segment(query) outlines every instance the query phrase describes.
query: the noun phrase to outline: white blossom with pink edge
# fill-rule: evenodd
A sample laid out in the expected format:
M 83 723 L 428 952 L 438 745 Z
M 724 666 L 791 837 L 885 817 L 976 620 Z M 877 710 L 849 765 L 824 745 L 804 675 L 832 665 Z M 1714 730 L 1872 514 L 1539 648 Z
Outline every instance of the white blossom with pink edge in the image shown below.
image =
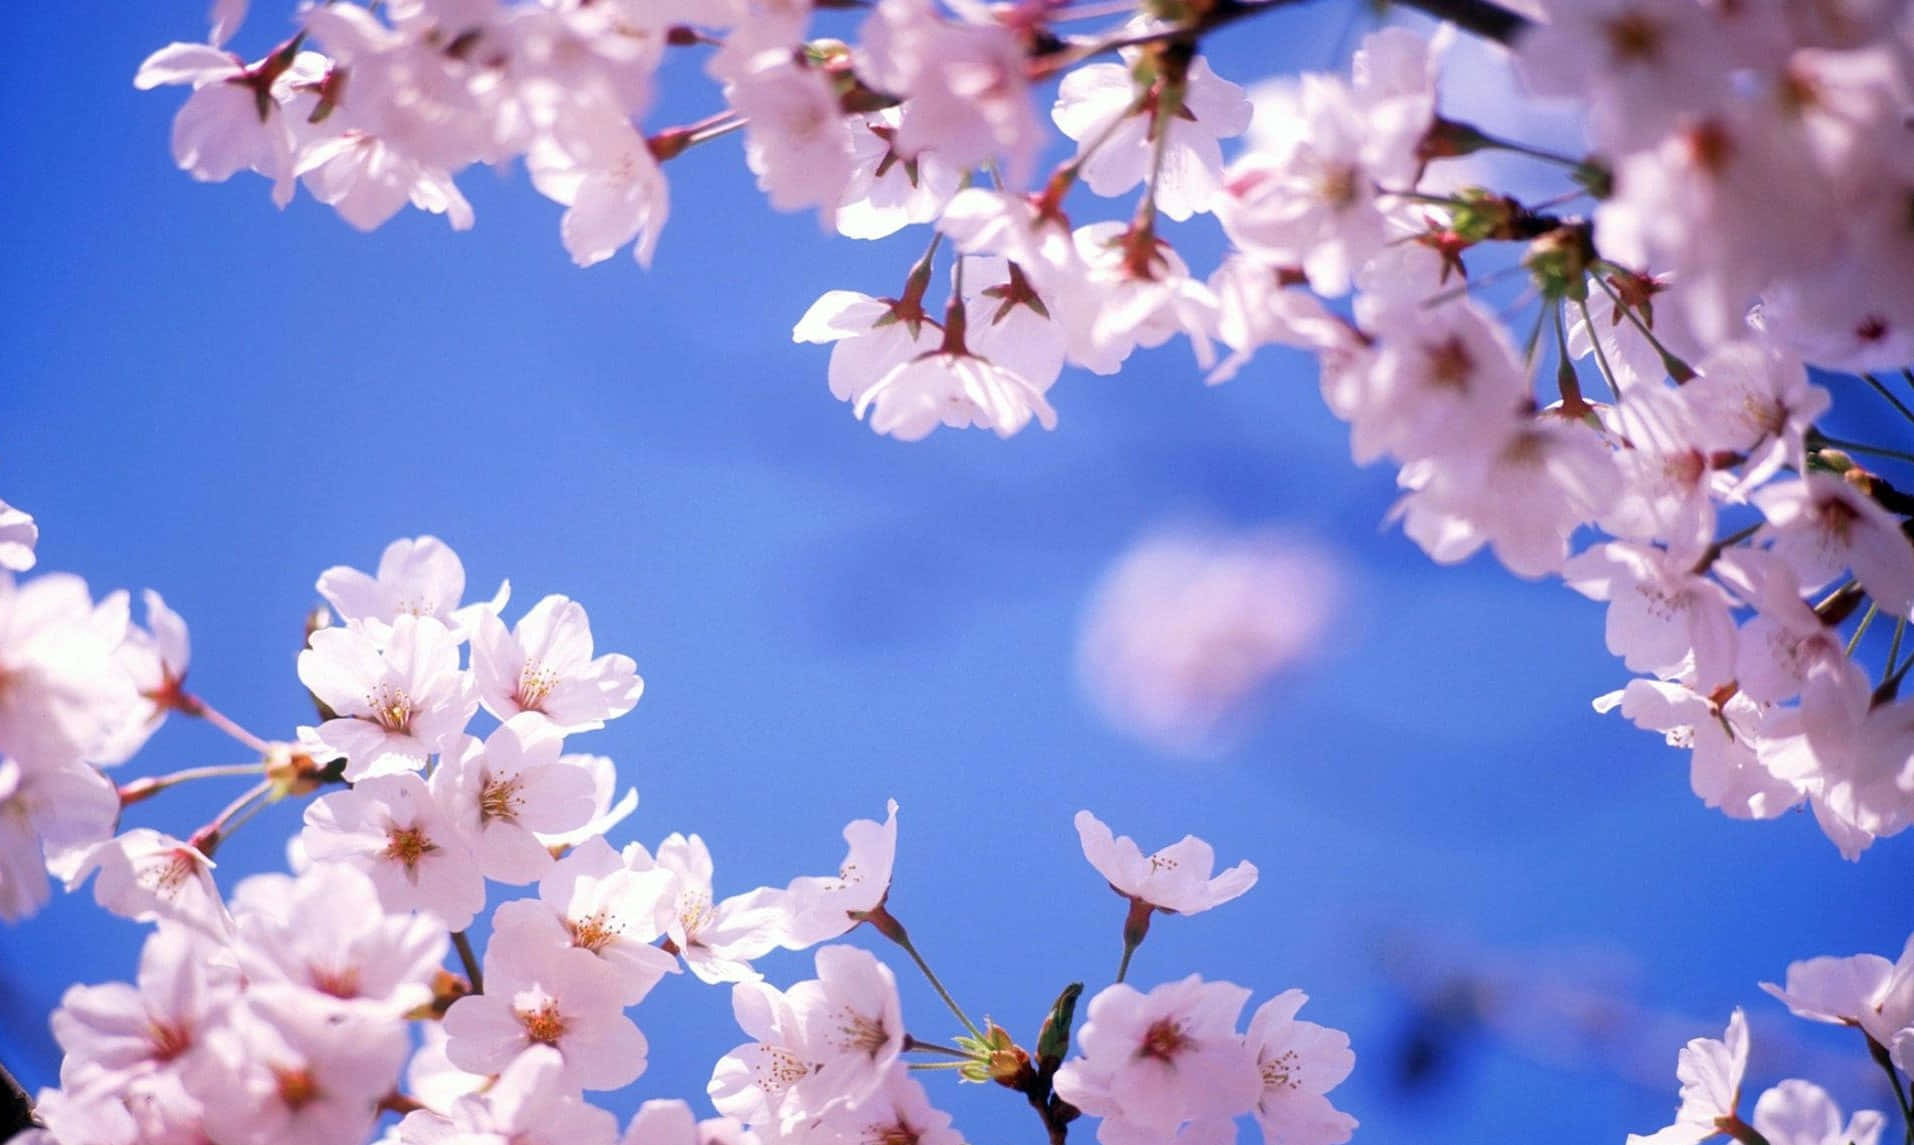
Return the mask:
M 211 1139 L 241 1145 L 334 1145 L 339 1141 L 362 1140 L 373 1126 L 377 1101 L 392 1090 L 409 1048 L 403 1021 L 376 1016 L 298 987 L 271 983 L 251 985 L 227 1012 L 226 1020 L 207 1035 L 205 1053 L 194 1055 L 182 1075 L 186 1091 L 203 1104 L 206 1133 Z
M 1740 1009 L 1735 1009 L 1722 1039 L 1698 1038 L 1691 1040 L 1678 1054 L 1677 1076 L 1681 1082 L 1681 1100 L 1675 1123 L 1650 1135 L 1629 1134 L 1628 1145 L 1695 1145 L 1721 1132 L 1720 1123 L 1723 1119 L 1737 1119 L 1740 1090 L 1748 1059 L 1748 1034 L 1745 1016 Z
M 384 645 L 356 628 L 327 628 L 314 632 L 298 658 L 299 679 L 335 715 L 315 729 L 319 741 L 347 757 L 345 776 L 350 781 L 422 770 L 429 756 L 450 750 L 479 705 L 471 675 L 460 668 L 457 636 L 432 615 L 402 613 L 391 625 Z
M 390 639 L 392 628 L 402 615 L 435 619 L 463 642 L 476 618 L 488 612 L 496 615 L 509 598 L 509 581 L 503 582 L 492 600 L 461 607 L 466 584 L 464 565 L 455 552 L 440 539 L 429 535 L 392 541 L 383 551 L 375 575 L 341 565 L 327 569 L 318 579 L 317 590 L 347 624 L 365 630 L 380 647 Z
M 1263 1089 L 1253 1112 L 1267 1145 L 1340 1145 L 1350 1139 L 1358 1124 L 1355 1118 L 1334 1108 L 1325 1095 L 1351 1073 L 1356 1062 L 1346 1034 L 1294 1017 L 1309 997 L 1300 990 L 1290 989 L 1262 1004 L 1252 1017 L 1244 1040 L 1254 1051 Z
M 36 560 L 35 547 L 38 540 L 38 527 L 33 517 L 24 511 L 0 501 L 0 570 L 22 572 L 32 569 Z
M 1055 1075 L 1056 1092 L 1076 1107 L 1111 1124 L 1134 1126 L 1161 1140 L 1187 1121 L 1205 1118 L 1232 1118 L 1256 1108 L 1263 1086 L 1256 1055 L 1235 1026 L 1251 991 L 1226 982 L 1207 982 L 1193 975 L 1143 993 L 1121 982 L 1099 992 L 1089 1003 L 1087 1020 L 1077 1033 L 1082 1056 L 1066 1062 Z M 1106 1129 L 1099 1127 L 1099 1141 L 1105 1141 Z
M 471 645 L 471 666 L 481 704 L 503 722 L 525 712 L 538 712 L 567 734 L 602 727 L 605 721 L 629 713 L 642 695 L 643 683 L 631 658 L 614 652 L 593 658 L 594 645 L 586 610 L 577 602 L 556 593 L 543 598 L 508 631 L 496 613 L 488 612 L 477 617 Z
M 241 883 L 232 894 L 238 939 L 233 950 L 249 983 L 284 981 L 396 1018 L 432 1002 L 432 979 L 448 952 L 448 939 L 444 926 L 429 916 L 387 912 L 369 875 L 344 862 L 319 862 L 294 877 L 277 874 L 254 875 Z
M 1129 836 L 1118 837 L 1088 810 L 1077 812 L 1075 824 L 1086 859 L 1117 893 L 1158 910 L 1179 914 L 1198 913 L 1235 899 L 1253 887 L 1259 874 L 1255 865 L 1246 860 L 1212 877 L 1215 861 L 1213 849 L 1204 841 L 1191 835 L 1147 856 Z
M 539 882 L 539 897 L 500 903 L 492 917 L 494 947 L 527 951 L 516 960 L 537 959 L 539 950 L 580 949 L 597 957 L 618 987 L 625 1006 L 639 1003 L 665 974 L 680 972 L 679 960 L 654 944 L 665 933 L 676 906 L 677 882 L 672 872 L 656 866 L 642 846 L 630 843 L 621 854 L 599 837 L 581 843 L 553 865 Z
M 848 824 L 842 833 L 849 849 L 835 876 L 804 876 L 790 881 L 785 892 L 784 909 L 790 912 L 779 944 L 795 951 L 843 935 L 859 924 L 861 914 L 881 908 L 889 892 L 897 842 L 896 800 L 889 800 L 885 822 L 860 819 Z
M 445 791 L 445 804 L 460 835 L 468 841 L 481 872 L 490 880 L 520 885 L 537 880 L 549 869 L 554 859 L 539 835 L 572 831 L 588 823 L 594 813 L 594 781 L 589 772 L 561 759 L 563 737 L 538 713 L 522 713 L 506 721 L 481 743 L 466 736 L 465 748 L 442 759 L 432 783 Z
M 486 895 L 484 879 L 472 853 L 470 841 L 456 828 L 441 785 L 430 788 L 416 775 L 410 773 L 361 779 L 350 790 L 323 796 L 307 808 L 300 840 L 314 862 L 342 861 L 369 873 L 387 911 L 422 909 L 441 919 L 450 930 L 463 930 L 483 907 Z
M 533 1046 L 505 1067 L 483 1093 L 460 1096 L 442 1115 L 426 1108 L 408 1113 L 396 1130 L 402 1145 L 469 1145 L 501 1143 L 512 1145 L 612 1145 L 619 1135 L 616 1120 L 611 1114 L 585 1102 L 565 1082 L 563 1057 L 549 1046 Z
M 623 1088 L 646 1069 L 647 1039 L 624 1014 L 618 987 L 604 976 L 596 959 L 582 950 L 560 950 L 522 961 L 498 957 L 489 951 L 485 966 L 486 992 L 461 997 L 445 1014 L 446 1056 L 457 1067 L 477 1074 L 501 1073 L 527 1052 L 541 1046 L 556 1050 L 561 1059 L 560 1084 L 573 1089 L 603 1090 Z
M 1844 1124 L 1839 1108 L 1827 1092 L 1815 1084 L 1799 1079 L 1787 1079 L 1762 1094 L 1757 1100 L 1752 1118 L 1753 1127 L 1771 1145 L 1877 1145 L 1886 1122 L 1880 1111 L 1858 1110 Z

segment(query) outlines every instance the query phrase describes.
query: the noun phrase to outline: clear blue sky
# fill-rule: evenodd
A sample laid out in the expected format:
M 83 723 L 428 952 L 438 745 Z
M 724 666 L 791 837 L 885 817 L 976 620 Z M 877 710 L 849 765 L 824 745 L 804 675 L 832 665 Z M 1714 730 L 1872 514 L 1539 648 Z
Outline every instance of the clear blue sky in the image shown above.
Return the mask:
M 824 289 L 894 290 L 920 237 L 866 246 L 823 237 L 812 217 L 770 214 L 729 142 L 672 163 L 677 204 L 649 276 L 624 257 L 581 273 L 556 241 L 557 212 L 516 171 L 463 176 L 480 224 L 466 235 L 412 212 L 364 237 L 303 195 L 281 214 L 257 178 L 206 188 L 174 170 L 165 141 L 182 92 L 135 93 L 130 77 L 147 51 L 202 32 L 198 1 L 92 13 L 26 4 L 11 21 L 21 50 L 0 73 L 0 133 L 11 153 L 0 189 L 0 496 L 40 517 L 43 568 L 82 572 L 96 589 L 157 587 L 193 627 L 193 688 L 258 731 L 285 736 L 307 713 L 292 664 L 317 573 L 335 562 L 370 568 L 389 539 L 433 532 L 464 556 L 475 592 L 511 577 L 518 608 L 557 591 L 586 603 L 601 647 L 634 656 L 649 685 L 635 714 L 575 745 L 614 756 L 643 801 L 615 842 L 701 831 L 730 891 L 830 868 L 843 823 L 900 801 L 901 845 L 892 905 L 962 1000 L 1028 1036 L 1064 982 L 1106 983 L 1117 958 L 1121 906 L 1080 859 L 1070 819 L 1083 806 L 1150 845 L 1193 831 L 1264 871 L 1250 896 L 1202 917 L 1160 920 L 1132 973 L 1145 986 L 1195 970 L 1271 993 L 1296 985 L 1313 995 L 1304 1016 L 1350 1031 L 1359 1065 L 1335 1099 L 1364 1122 L 1358 1141 L 1456 1145 L 1501 1138 L 1602 1142 L 1665 1125 L 1675 1105 L 1674 1055 L 1683 1037 L 1719 1031 L 1737 1003 L 1754 1015 L 1757 1080 L 1792 1071 L 1777 1034 L 1815 1036 L 1755 989 L 1797 957 L 1899 948 L 1908 931 L 1905 838 L 1846 865 L 1804 815 L 1761 826 L 1727 822 L 1688 794 L 1685 757 L 1587 705 L 1626 676 L 1602 649 L 1600 609 L 1558 587 L 1525 585 L 1485 561 L 1440 570 L 1382 522 L 1393 475 L 1354 469 L 1303 359 L 1269 354 L 1225 388 L 1205 389 L 1181 345 L 1138 356 L 1120 378 L 1067 374 L 1052 394 L 1063 425 L 1010 440 L 947 430 L 911 447 L 874 436 L 827 394 L 822 351 L 789 343 L 789 326 Z M 1071 647 L 1082 597 L 1103 566 L 1146 524 L 1188 513 L 1283 526 L 1346 554 L 1348 582 L 1330 656 L 1282 684 L 1263 729 L 1225 759 L 1195 765 L 1161 759 L 1104 731 L 1074 693 Z M 1615 975 L 1665 1026 L 1622 1029 L 1649 1057 L 1646 1089 L 1579 1048 L 1549 1065 L 1501 1040 L 1467 1040 L 1427 1087 L 1396 1084 L 1413 1013 L 1392 967 L 1435 977 L 1483 953 L 1581 985 Z M 35 1087 L 57 1068 L 44 1018 L 68 984 L 132 977 L 135 932 L 77 896 L 0 935 L 0 1059 Z M 633 1015 L 653 1040 L 651 1072 L 611 1104 L 702 1093 L 713 1059 L 739 1040 L 724 995 L 687 978 L 667 983 Z M 1229 77 L 1331 61 L 1342 9 L 1326 5 L 1247 26 L 1216 64 Z M 931 1087 L 974 1142 L 1028 1140 L 1038 1127 L 1013 1095 Z M 222 881 L 271 865 L 298 812 L 289 806 L 258 818 L 222 855 Z M 137 766 L 158 770 L 240 758 L 214 732 L 173 724 Z M 232 793 L 155 799 L 127 821 L 187 829 Z M 914 1032 L 945 1034 L 934 998 L 899 967 Z M 280 6 L 265 0 L 240 46 L 263 47 Z M 781 985 L 807 974 L 790 955 L 764 964 Z M 703 88 L 672 105 L 688 119 L 709 110 Z M 1886 1094 L 1824 1075 L 1846 1101 Z

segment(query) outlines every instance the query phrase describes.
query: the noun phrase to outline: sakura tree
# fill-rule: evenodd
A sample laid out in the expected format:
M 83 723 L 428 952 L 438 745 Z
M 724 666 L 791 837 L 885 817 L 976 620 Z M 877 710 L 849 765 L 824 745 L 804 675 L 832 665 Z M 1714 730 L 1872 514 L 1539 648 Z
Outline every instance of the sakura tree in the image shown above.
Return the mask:
M 946 428 L 1069 433 L 1072 404 L 1137 353 L 1187 341 L 1193 379 L 1250 386 L 1274 347 L 1307 352 L 1357 465 L 1391 464 L 1400 496 L 1387 518 L 1440 565 L 1486 553 L 1520 579 L 1553 580 L 1606 607 L 1606 644 L 1629 678 L 1593 703 L 1687 751 L 1693 794 L 1731 819 L 1771 820 L 1803 807 L 1845 860 L 1914 823 L 1914 701 L 1898 695 L 1914 656 L 1914 507 L 1897 418 L 1914 423 L 1914 10 L 1896 1 L 1405 0 L 1441 25 L 1386 25 L 1360 38 L 1346 72 L 1223 76 L 1212 56 L 1291 0 L 780 3 L 773 0 L 341 0 L 270 15 L 218 0 L 206 41 L 161 47 L 136 68 L 135 86 L 188 88 L 172 125 L 172 158 L 201 182 L 258 173 L 281 209 L 304 190 L 364 232 L 412 207 L 472 227 L 471 169 L 520 170 L 560 214 L 562 248 L 581 267 L 621 253 L 668 277 L 672 186 L 695 186 L 694 159 L 733 135 L 770 206 L 864 243 L 903 237 L 888 281 L 834 282 L 792 320 L 793 358 L 875 433 L 914 443 Z M 469 603 L 461 558 L 427 534 L 390 543 L 374 571 L 327 569 L 295 672 L 313 707 L 258 735 L 188 688 L 188 625 L 149 589 L 138 625 L 127 598 L 55 572 L 0 584 L 0 915 L 27 917 L 62 883 L 151 928 L 134 982 L 73 987 L 51 1019 L 66 1060 L 28 1141 L 558 1142 L 954 1145 L 962 1136 L 918 1073 L 1009 1089 L 1053 1145 L 1092 1131 L 1104 1145 L 1231 1142 L 1247 1116 L 1271 1145 L 1338 1145 L 1358 1128 L 1329 1093 L 1356 1065 L 1347 1035 L 1298 1017 L 1302 991 L 1262 992 L 1190 972 L 1126 981 L 1156 915 L 1195 915 L 1249 892 L 1259 873 L 1191 837 L 1149 854 L 1084 810 L 1075 817 L 1084 857 L 1124 902 L 1112 981 L 1062 982 L 1046 1014 L 977 1021 L 891 909 L 900 809 L 849 824 L 839 871 L 719 893 L 723 830 L 624 842 L 637 801 L 613 761 L 570 744 L 638 708 L 645 686 L 633 657 L 598 652 L 584 605 L 551 593 L 513 617 L 510 585 Z M 1316 566 L 1251 537 L 1150 544 L 1107 581 L 1084 639 L 1082 673 L 1116 726 L 1175 753 L 1228 734 L 1246 697 L 1323 627 L 1287 606 L 1315 588 Z M 1874 1145 L 1887 1121 L 1789 1077 L 1740 1110 L 1750 1035 L 1739 1009 L 1723 1035 L 1681 1049 L 1676 1122 L 1643 1141 Z M 1798 1016 L 1852 1028 L 1914 1142 L 1914 969 L 1868 954 L 1796 962 L 1773 993 Z M 723 988 L 745 1041 L 714 1064 L 704 1103 L 650 1100 L 623 1128 L 589 1096 L 630 1086 L 669 1045 L 637 1008 L 668 974 Z M 1583 138 L 1515 139 L 1443 112 L 1460 60 L 1507 64 L 1532 100 L 1572 102 Z M 215 724 L 256 760 L 116 779 L 171 716 Z M 218 849 L 262 809 L 293 800 L 305 808 L 283 872 L 216 876 Z M 135 825 L 135 805 L 179 785 L 239 777 L 253 784 L 204 824 Z M 35 565 L 35 520 L 0 504 L 0 568 Z M 773 986 L 754 964 L 778 951 L 813 951 L 812 977 Z M 1839 392 L 1877 400 L 1859 437 L 1829 432 L 1838 376 Z M 948 1012 L 905 1019 L 897 975 L 920 972 Z M 712 109 L 690 122 L 658 117 L 688 97 Z

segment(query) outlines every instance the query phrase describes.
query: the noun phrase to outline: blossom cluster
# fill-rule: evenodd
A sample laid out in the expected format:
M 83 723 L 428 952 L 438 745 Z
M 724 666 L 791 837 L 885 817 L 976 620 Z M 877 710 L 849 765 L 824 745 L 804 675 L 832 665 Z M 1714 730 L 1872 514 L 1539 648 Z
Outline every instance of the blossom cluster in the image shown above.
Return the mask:
M 1914 501 L 1856 458 L 1897 455 L 1877 442 L 1839 442 L 1816 427 L 1831 400 L 1808 370 L 1898 370 L 1914 357 L 1914 175 L 1906 129 L 1914 97 L 1914 24 L 1897 4 L 1723 4 L 1700 0 L 1553 0 L 1476 21 L 1506 43 L 1531 94 L 1581 100 L 1593 149 L 1564 156 L 1442 115 L 1442 59 L 1455 37 L 1387 27 L 1363 40 L 1348 77 L 1312 73 L 1249 92 L 1211 69 L 1205 42 L 1265 5 L 1152 2 L 1091 33 L 1073 31 L 1112 7 L 876 0 L 844 41 L 824 34 L 811 3 L 773 0 L 425 0 L 307 7 L 294 37 L 250 64 L 222 50 L 246 5 L 221 0 L 208 43 L 169 45 L 144 62 L 136 83 L 193 88 L 174 125 L 174 157 L 199 179 L 259 170 L 283 205 L 299 181 L 357 226 L 372 228 L 408 203 L 471 222 L 452 177 L 470 164 L 523 161 L 537 190 L 566 206 L 560 237 L 582 265 L 629 245 L 649 264 L 669 209 L 663 164 L 706 140 L 741 131 L 745 160 L 775 209 L 809 209 L 844 236 L 871 240 L 923 226 L 931 237 L 893 297 L 830 289 L 794 325 L 796 341 L 829 344 L 828 388 L 880 433 L 917 440 L 939 427 L 1056 425 L 1050 394 L 1065 365 L 1112 374 L 1137 350 L 1185 337 L 1213 383 L 1237 375 L 1262 346 L 1296 346 L 1317 355 L 1326 404 L 1350 425 L 1354 460 L 1395 464 L 1402 495 L 1392 517 L 1441 564 L 1487 550 L 1520 577 L 1554 576 L 1609 607 L 1608 645 L 1639 678 L 1599 703 L 1693 751 L 1692 786 L 1707 804 L 1739 818 L 1770 818 L 1804 803 L 1847 857 L 1914 820 L 1914 768 L 1898 640 L 1878 672 L 1856 661 L 1857 629 L 1885 613 L 1901 634 L 1914 601 L 1914 553 L 1903 527 Z M 697 50 L 724 106 L 706 120 L 641 134 L 665 56 Z M 1560 214 L 1468 182 L 1479 154 L 1521 154 L 1564 172 Z M 1230 251 L 1206 277 L 1188 266 L 1167 226 L 1207 215 L 1222 226 Z M 1528 280 L 1523 341 L 1476 289 L 1503 272 Z M 1072 155 L 1046 173 L 1043 103 Z M 942 307 L 927 299 L 941 256 L 951 275 Z M 1128 219 L 1097 219 L 1112 200 L 1134 196 Z
M 606 839 L 636 808 L 609 758 L 566 752 L 567 740 L 633 711 L 644 686 L 629 656 L 597 654 L 585 609 L 565 596 L 546 596 L 506 627 L 509 586 L 468 605 L 463 562 L 433 536 L 392 542 L 373 573 L 336 566 L 317 579 L 332 622 L 314 627 L 296 668 L 321 717 L 283 742 L 257 738 L 187 690 L 187 626 L 150 593 L 146 629 L 129 623 L 124 592 L 94 602 L 79 579 L 54 573 L 14 583 L 33 562 L 33 519 L 0 504 L 0 667 L 0 903 L 12 921 L 45 902 L 49 873 L 74 887 L 96 872 L 95 897 L 109 911 L 150 924 L 135 980 L 68 989 L 51 1023 L 64 1055 L 58 1087 L 41 1091 L 27 1145 L 127 1145 L 152 1142 L 435 1145 L 446 1141 L 560 1145 L 959 1144 L 961 1139 L 910 1072 L 906 1052 L 936 1052 L 969 1081 L 993 1081 L 1027 1096 L 1057 1130 L 1088 1113 L 1104 1142 L 1163 1142 L 1254 1112 L 1270 1141 L 1338 1145 L 1355 1125 L 1323 1097 L 1354 1065 L 1345 1036 L 1293 1017 L 1305 997 L 1292 989 L 1262 1007 L 1246 1033 L 1234 1027 L 1248 990 L 1192 978 L 1142 994 L 1119 982 L 1092 999 L 1078 1059 L 1065 1063 L 1078 984 L 1051 1016 L 1034 1058 L 997 1025 L 980 1030 L 930 976 L 969 1034 L 948 1047 L 907 1033 L 894 973 L 866 949 L 831 942 L 866 923 L 931 972 L 889 907 L 898 813 L 849 824 L 838 871 L 719 897 L 711 853 L 698 835 L 669 834 L 654 848 Z M 630 1014 L 667 975 L 726 986 L 746 1041 L 715 1064 L 707 1094 L 718 1115 L 698 1122 L 686 1101 L 648 1101 L 624 1129 L 584 1094 L 625 1087 L 645 1072 L 652 1047 Z M 1257 878 L 1247 861 L 1213 877 L 1214 853 L 1192 837 L 1148 856 L 1084 811 L 1077 822 L 1086 857 L 1128 904 L 1121 979 L 1153 913 L 1194 913 L 1243 894 Z M 213 721 L 260 755 L 258 764 L 193 769 L 115 784 L 102 769 L 126 763 L 169 711 Z M 310 796 L 285 872 L 250 875 L 222 893 L 212 855 L 261 805 Z M 121 809 L 183 782 L 254 775 L 255 786 L 186 838 L 121 823 Z M 815 948 L 815 977 L 778 990 L 753 965 L 772 951 Z M 1241 1084 L 1216 1101 L 1210 1072 L 1225 1065 Z M 481 958 L 468 934 L 482 919 L 487 941 Z
M 1673 1124 L 1651 1135 L 1629 1135 L 1629 1145 L 1692 1145 L 1722 1135 L 1743 1142 L 1764 1141 L 1771 1145 L 1876 1145 L 1887 1122 L 1876 1110 L 1858 1110 L 1844 1121 L 1834 1099 L 1816 1083 L 1790 1077 L 1763 1092 L 1755 1101 L 1750 1122 L 1740 1118 L 1741 1092 L 1749 1055 L 1749 1032 L 1744 1013 L 1736 1009 L 1722 1038 L 1694 1038 L 1678 1055 L 1681 1102 Z M 1909 1104 L 1907 1081 L 1914 1063 L 1914 938 L 1895 962 L 1874 954 L 1814 958 L 1789 965 L 1784 984 L 1762 983 L 1763 989 L 1786 1004 L 1796 1016 L 1859 1031 L 1871 1059 L 1886 1073 L 1904 1123 L 1914 1126 L 1914 1107 Z

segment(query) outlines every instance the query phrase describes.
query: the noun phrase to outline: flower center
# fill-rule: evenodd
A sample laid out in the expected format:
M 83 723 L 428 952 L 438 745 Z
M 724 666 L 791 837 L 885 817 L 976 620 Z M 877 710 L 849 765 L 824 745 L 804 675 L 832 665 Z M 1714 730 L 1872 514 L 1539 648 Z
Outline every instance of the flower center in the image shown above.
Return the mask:
M 497 820 L 515 823 L 524 801 L 519 789 L 523 786 L 522 775 L 494 776 L 488 774 L 485 779 L 478 800 L 480 815 L 482 824 Z
M 574 946 L 597 954 L 612 943 L 622 931 L 623 926 L 615 920 L 608 918 L 606 912 L 601 911 L 581 920 L 566 919 L 565 924 Z
M 1284 1050 L 1279 1056 L 1263 1060 L 1260 1064 L 1260 1071 L 1265 1089 L 1287 1089 L 1292 1090 L 1300 1088 L 1301 1081 L 1297 1055 L 1294 1050 Z
M 388 685 L 383 685 L 367 696 L 366 701 L 371 719 L 387 731 L 402 734 L 410 734 L 410 721 L 414 713 L 413 701 L 405 690 Z
M 1172 1064 L 1176 1057 L 1192 1045 L 1193 1041 L 1184 1031 L 1181 1023 L 1171 1018 L 1163 1018 L 1158 1020 L 1147 1029 L 1136 1054 L 1140 1058 L 1149 1058 Z
M 532 1043 L 555 1046 L 567 1030 L 567 1024 L 560 1012 L 556 1001 L 548 999 L 535 1010 L 520 1010 L 514 1011 L 528 1038 Z
M 760 1048 L 765 1051 L 753 1064 L 753 1082 L 766 1093 L 773 1095 L 781 1094 L 814 1073 L 820 1066 L 805 1061 L 786 1048 L 761 1044 Z
M 358 968 L 354 966 L 334 968 L 317 965 L 308 965 L 308 979 L 312 988 L 323 994 L 340 999 L 353 999 L 359 996 L 360 982 Z
M 156 1021 L 149 1023 L 147 1034 L 151 1057 L 158 1062 L 170 1062 L 185 1052 L 193 1045 L 189 1028 Z
M 860 1052 L 874 1060 L 889 1040 L 885 1029 L 880 1020 L 864 1015 L 847 1006 L 840 1009 L 835 1041 L 839 1048 L 847 1052 Z
M 1631 9 L 1604 23 L 1603 30 L 1612 59 L 1618 63 L 1653 62 L 1660 56 L 1664 37 L 1662 28 L 1650 15 L 1639 10 Z
M 1473 370 L 1473 356 L 1459 336 L 1452 336 L 1425 349 L 1429 380 L 1435 386 L 1442 389 L 1459 391 L 1465 390 Z
M 528 660 L 521 671 L 518 683 L 516 698 L 521 708 L 528 710 L 539 710 L 543 701 L 554 688 L 558 680 L 557 674 L 538 661 Z
M 392 823 L 388 828 L 388 843 L 381 857 L 388 860 L 397 862 L 404 867 L 409 877 L 416 877 L 416 868 L 425 856 L 439 851 L 439 847 L 429 839 L 422 828 L 415 825 L 403 827 Z
M 296 1112 L 317 1099 L 320 1090 L 311 1076 L 305 1069 L 290 1069 L 270 1066 L 275 1079 L 279 1100 L 289 1109 Z

